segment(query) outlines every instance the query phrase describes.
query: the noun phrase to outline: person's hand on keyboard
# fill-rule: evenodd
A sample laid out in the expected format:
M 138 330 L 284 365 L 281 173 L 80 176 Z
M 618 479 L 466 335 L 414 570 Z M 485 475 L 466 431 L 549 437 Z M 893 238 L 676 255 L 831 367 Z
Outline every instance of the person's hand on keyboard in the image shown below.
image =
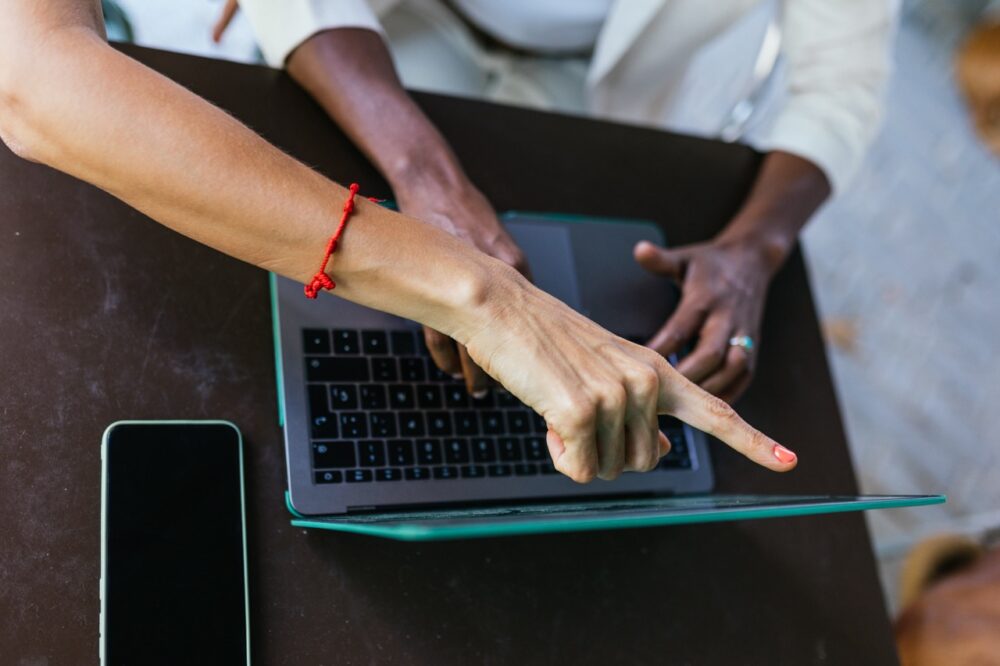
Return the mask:
M 462 240 L 479 250 L 511 266 L 524 275 L 530 275 L 524 255 L 500 222 L 494 209 L 482 194 L 465 179 L 456 192 L 436 192 L 442 187 L 439 182 L 429 186 L 424 182 L 410 189 L 397 184 L 394 188 L 401 212 L 429 223 Z M 466 387 L 472 396 L 480 396 L 486 392 L 491 384 L 490 377 L 471 360 L 465 347 L 432 328 L 424 326 L 424 336 L 428 351 L 439 369 L 457 378 L 464 376 Z
M 556 469 L 579 482 L 615 478 L 623 471 L 652 470 L 670 445 L 658 428 L 657 414 L 668 413 L 714 436 L 757 463 L 774 471 L 788 471 L 796 466 L 796 455 L 744 422 L 728 404 L 687 380 L 656 352 L 613 335 L 508 269 L 481 305 L 482 327 L 463 341 L 472 359 L 517 397 L 544 417 L 548 427 L 547 443 Z

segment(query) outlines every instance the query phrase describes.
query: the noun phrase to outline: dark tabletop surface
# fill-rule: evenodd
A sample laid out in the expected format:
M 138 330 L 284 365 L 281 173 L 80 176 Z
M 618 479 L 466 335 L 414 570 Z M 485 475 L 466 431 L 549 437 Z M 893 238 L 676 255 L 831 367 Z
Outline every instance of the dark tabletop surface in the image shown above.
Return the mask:
M 18 666 L 97 663 L 100 553 L 100 437 L 110 421 L 129 418 L 232 419 L 246 442 L 252 646 L 256 664 L 418 663 L 423 664 L 875 664 L 896 663 L 864 519 L 856 514 L 591 533 L 416 544 L 292 528 L 283 501 L 285 469 L 276 409 L 266 274 L 159 226 L 103 192 L 42 166 L 21 161 L 0 146 L 0 663 Z M 675 245 L 707 238 L 727 221 L 749 188 L 761 158 L 750 149 L 663 133 L 431 95 L 417 98 L 451 142 L 470 174 L 497 208 L 656 219 Z M 801 463 L 793 474 L 775 476 L 714 443 L 712 447 L 719 492 L 855 493 L 857 489 L 801 255 L 796 253 L 774 282 L 764 326 L 759 375 L 738 408 L 749 421 L 799 452 Z M 340 182 L 359 181 L 368 195 L 389 196 L 385 182 L 287 76 L 265 69 L 124 46 L 128 52 L 228 110 L 281 147 Z

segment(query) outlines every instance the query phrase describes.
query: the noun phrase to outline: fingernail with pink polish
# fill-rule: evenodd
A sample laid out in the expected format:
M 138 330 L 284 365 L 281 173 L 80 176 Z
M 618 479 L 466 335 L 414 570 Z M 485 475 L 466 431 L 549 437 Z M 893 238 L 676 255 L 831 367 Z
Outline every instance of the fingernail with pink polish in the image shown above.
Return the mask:
M 797 458 L 796 454 L 790 450 L 779 444 L 776 444 L 773 449 L 773 455 L 778 461 L 784 464 L 794 462 Z

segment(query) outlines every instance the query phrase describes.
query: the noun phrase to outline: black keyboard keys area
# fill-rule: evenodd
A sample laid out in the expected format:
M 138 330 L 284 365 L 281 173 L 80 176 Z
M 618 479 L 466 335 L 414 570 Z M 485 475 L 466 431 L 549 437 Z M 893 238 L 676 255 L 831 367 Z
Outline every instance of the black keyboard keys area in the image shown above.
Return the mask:
M 385 331 L 369 330 L 361 332 L 362 349 L 365 354 L 370 355 L 385 355 L 389 354 L 389 348 L 388 337 Z
M 557 474 L 548 455 L 545 421 L 502 388 L 493 388 L 477 399 L 470 396 L 462 380 L 440 371 L 429 356 L 420 332 L 408 330 L 309 329 L 302 329 L 314 477 L 316 484 L 415 482 L 431 479 L 440 480 L 521 477 Z M 692 467 L 687 432 L 682 423 L 671 417 L 660 417 L 660 427 L 672 444 L 671 452 L 660 461 L 659 469 L 676 470 Z
M 416 354 L 417 348 L 414 331 L 392 331 L 390 334 L 392 345 L 392 353 L 396 356 L 412 356 Z
M 356 354 L 360 353 L 360 346 L 359 337 L 357 331 L 347 330 L 333 330 L 333 346 L 335 354 Z
M 303 329 L 303 349 L 306 354 L 320 354 L 325 355 L 330 354 L 331 349 L 330 344 L 330 336 L 329 331 L 322 329 Z
M 312 442 L 314 468 L 353 468 L 357 465 L 354 442 L 350 441 L 333 441 L 329 442 Z
M 368 381 L 370 376 L 367 359 L 360 357 L 310 357 L 306 356 L 306 376 L 308 382 L 359 382 Z

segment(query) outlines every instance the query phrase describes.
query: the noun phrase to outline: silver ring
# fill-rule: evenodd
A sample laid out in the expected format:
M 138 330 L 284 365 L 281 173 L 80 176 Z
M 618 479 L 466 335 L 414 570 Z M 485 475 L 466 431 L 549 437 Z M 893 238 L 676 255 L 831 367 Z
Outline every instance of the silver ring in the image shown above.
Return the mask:
M 729 341 L 729 345 L 733 347 L 738 347 L 749 356 L 753 354 L 755 346 L 754 339 L 747 335 L 732 336 Z

